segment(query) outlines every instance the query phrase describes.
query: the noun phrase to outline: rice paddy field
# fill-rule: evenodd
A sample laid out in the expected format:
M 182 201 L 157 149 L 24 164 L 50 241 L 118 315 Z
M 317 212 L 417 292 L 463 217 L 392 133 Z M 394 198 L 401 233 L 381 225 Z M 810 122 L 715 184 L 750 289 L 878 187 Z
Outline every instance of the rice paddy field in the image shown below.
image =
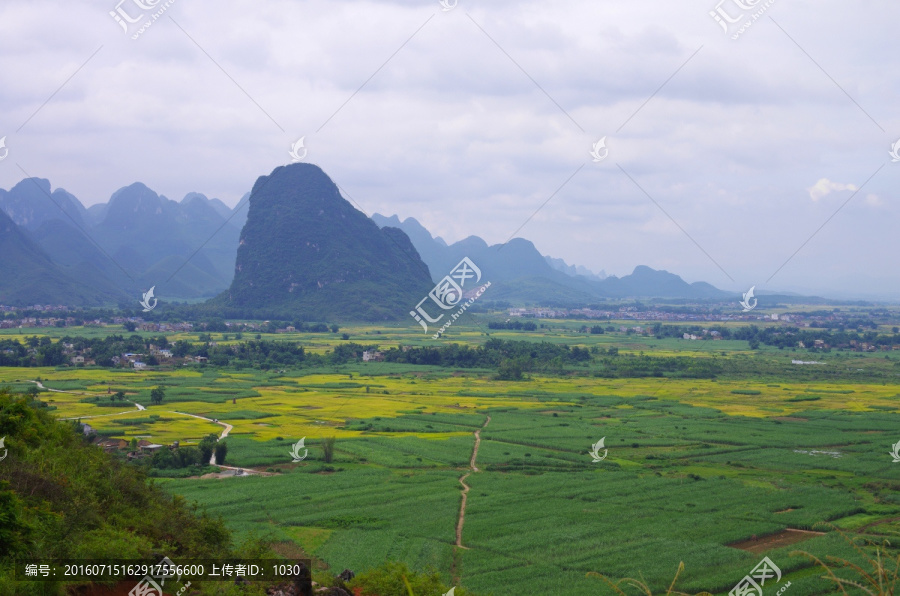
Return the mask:
M 820 357 L 826 363 L 805 375 L 736 375 L 712 379 L 654 378 L 612 379 L 583 374 L 532 374 L 520 381 L 497 381 L 495 371 L 392 364 L 377 362 L 314 369 L 232 370 L 211 367 L 137 371 L 90 368 L 0 368 L 0 383 L 20 391 L 38 381 L 47 389 L 40 396 L 60 418 L 78 418 L 107 435 L 189 444 L 223 428 L 204 417 L 229 424 L 228 463 L 268 474 L 211 479 L 159 479 L 166 489 L 202 504 L 240 534 L 262 535 L 290 552 L 302 549 L 336 572 L 347 567 L 358 572 L 395 558 L 418 570 L 436 569 L 450 582 L 484 595 L 613 594 L 612 588 L 596 575 L 637 578 L 664 593 L 683 562 L 677 589 L 726 594 L 766 556 L 779 568 L 781 579 L 769 578 L 762 591 L 770 595 L 790 581 L 789 596 L 836 593 L 821 571 L 797 550 L 861 561 L 849 540 L 900 541 L 900 466 L 889 453 L 900 437 L 900 385 L 888 380 L 898 360 L 882 353 Z M 766 348 L 751 353 L 746 342 L 658 340 L 613 334 L 591 336 L 574 332 L 581 322 L 555 321 L 535 332 L 491 332 L 491 337 L 608 347 L 655 356 L 736 359 L 752 368 L 760 360 L 783 363 L 807 356 Z M 427 344 L 407 330 L 361 325 L 346 329 L 352 341 L 383 346 Z M 300 342 L 311 351 L 327 351 L 342 340 L 332 334 L 298 334 L 277 339 Z M 460 326 L 448 341 L 476 344 L 485 340 L 481 328 Z M 114 407 L 98 407 L 91 399 L 121 390 L 129 401 Z M 295 463 L 289 449 L 302 437 L 309 456 Z M 323 440 L 335 437 L 334 461 L 323 460 Z M 150 390 L 165 388 L 164 403 L 151 405 Z M 880 371 L 867 383 L 865 373 L 846 378 L 848 369 Z M 457 534 L 463 492 L 467 507 L 458 541 Z M 196 334 L 170 337 L 196 340 Z

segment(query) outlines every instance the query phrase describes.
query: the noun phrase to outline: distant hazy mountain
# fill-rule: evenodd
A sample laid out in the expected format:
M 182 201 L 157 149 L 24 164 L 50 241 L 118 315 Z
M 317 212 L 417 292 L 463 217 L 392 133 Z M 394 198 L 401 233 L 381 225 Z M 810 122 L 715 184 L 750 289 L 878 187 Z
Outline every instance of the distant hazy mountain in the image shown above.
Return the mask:
M 0 190 L 0 208 L 18 225 L 30 230 L 36 229 L 45 222 L 56 219 L 62 219 L 83 228 L 86 226 L 86 210 L 79 200 L 64 190 L 59 188 L 51 193 L 50 183 L 47 179 L 29 178 L 21 181 L 8 191 Z
M 545 255 L 545 260 L 555 269 L 573 277 L 578 276 L 582 276 L 588 279 L 596 281 L 601 281 L 607 277 L 606 273 L 602 270 L 598 273 L 594 273 L 585 267 L 580 265 L 568 265 L 562 258 L 555 258 Z
M 296 318 L 343 320 L 394 320 L 408 317 L 408 311 L 434 287 L 427 267 L 405 233 L 395 228 L 381 229 L 342 197 L 337 187 L 321 169 L 312 164 L 298 163 L 276 168 L 271 174 L 258 179 L 251 193 L 247 221 L 241 233 L 233 281 L 229 290 L 209 303 L 249 313 L 277 313 Z
M 678 276 L 663 270 L 657 270 L 644 266 L 637 266 L 630 275 L 620 278 L 614 276 L 606 278 L 600 285 L 605 295 L 611 297 L 651 297 L 674 298 L 726 298 L 734 295 L 729 292 L 724 292 L 705 282 L 688 283 Z
M 186 194 L 181 202 L 181 206 L 187 209 L 197 208 L 204 205 L 211 207 L 224 219 L 228 219 L 232 215 L 232 210 L 219 199 L 208 199 L 204 194 L 194 192 Z
M 249 198 L 250 194 L 249 192 L 242 196 L 242 197 L 231 211 L 232 214 L 230 223 L 239 229 L 241 229 L 246 222 L 249 209 Z
M 0 210 L 0 304 L 19 306 L 38 304 L 71 304 L 96 306 L 116 303 L 124 294 L 100 280 L 95 278 L 91 284 L 75 277 L 51 260 L 29 236 L 26 231 L 16 225 L 4 211 Z
M 157 295 L 180 298 L 215 295 L 231 282 L 240 229 L 226 220 L 231 210 L 218 200 L 211 200 L 198 193 L 191 193 L 180 203 L 159 195 L 141 183 L 134 183 L 115 192 L 108 203 L 104 217 L 93 229 L 95 238 L 110 256 L 143 285 L 158 285 Z M 169 279 L 177 271 L 176 277 Z
M 530 241 L 519 238 L 512 239 L 507 244 L 490 246 L 481 238 L 472 236 L 448 246 L 443 240 L 436 239 L 413 217 L 402 221 L 396 216 L 386 217 L 375 213 L 372 218 L 379 226 L 392 225 L 400 228 L 407 234 L 429 268 L 435 281 L 443 277 L 464 257 L 472 259 L 492 284 L 488 300 L 504 300 L 515 303 L 536 304 L 584 304 L 604 298 L 645 297 L 676 298 L 725 298 L 733 295 L 702 282 L 689 284 L 676 275 L 642 266 L 637 267 L 631 275 L 620 278 L 614 276 L 601 278 L 582 268 L 590 276 L 579 273 L 577 267 L 569 266 L 560 259 L 542 256 Z
M 200 193 L 190 193 L 179 203 L 160 196 L 141 183 L 135 183 L 114 193 L 109 202 L 85 209 L 77 198 L 61 189 L 52 190 L 49 180 L 32 178 L 23 180 L 8 191 L 0 189 L 0 209 L 21 227 L 31 232 L 31 237 L 50 260 L 68 274 L 88 285 L 105 289 L 117 296 L 124 292 L 133 297 L 139 289 L 157 285 L 157 295 L 169 299 L 181 299 L 216 295 L 229 286 L 232 279 L 241 223 L 238 214 L 229 222 L 233 210 L 217 199 L 210 199 Z

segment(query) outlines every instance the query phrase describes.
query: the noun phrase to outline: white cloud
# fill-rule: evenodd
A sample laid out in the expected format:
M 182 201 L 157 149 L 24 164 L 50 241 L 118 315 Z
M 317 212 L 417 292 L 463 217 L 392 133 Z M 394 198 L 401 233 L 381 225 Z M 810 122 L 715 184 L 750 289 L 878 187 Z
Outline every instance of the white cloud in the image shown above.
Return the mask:
M 826 178 L 821 178 L 813 186 L 808 188 L 809 196 L 814 202 L 819 200 L 825 196 L 834 192 L 847 190 L 852 191 L 859 190 L 854 184 L 845 184 L 831 181 Z
M 873 206 L 880 206 L 884 204 L 883 200 L 876 194 L 868 194 L 865 199 L 866 204 Z

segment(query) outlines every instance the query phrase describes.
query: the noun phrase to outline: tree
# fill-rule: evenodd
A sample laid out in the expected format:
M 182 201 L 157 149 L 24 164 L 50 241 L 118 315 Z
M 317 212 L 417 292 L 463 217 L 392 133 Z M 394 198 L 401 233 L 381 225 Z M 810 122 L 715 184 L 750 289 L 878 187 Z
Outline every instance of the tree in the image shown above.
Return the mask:
M 522 380 L 522 364 L 516 360 L 505 359 L 501 361 L 498 369 L 497 380 Z
M 150 395 L 151 399 L 151 403 L 156 404 L 161 404 L 165 396 L 164 390 L 160 387 L 157 387 L 152 390 Z
M 189 342 L 185 340 L 177 340 L 173 346 L 173 355 L 177 357 L 183 357 L 189 354 L 193 349 L 193 345 Z
M 218 438 L 216 434 L 209 434 L 200 441 L 198 447 L 201 453 L 201 461 L 205 464 L 209 462 L 216 446 Z
M 136 324 L 135 323 L 130 321 L 126 321 L 123 326 L 126 330 L 130 332 L 134 332 L 136 328 Z
M 125 393 L 120 390 L 113 394 L 111 401 L 125 401 L 126 397 L 125 398 Z M 151 398 L 152 396 L 152 391 L 151 393 Z
M 334 454 L 335 437 L 328 437 L 324 439 L 323 443 L 324 461 L 327 463 L 332 463 Z
M 220 465 L 224 464 L 227 453 L 227 446 L 226 442 L 222 441 L 216 444 L 214 451 L 215 451 L 216 463 Z

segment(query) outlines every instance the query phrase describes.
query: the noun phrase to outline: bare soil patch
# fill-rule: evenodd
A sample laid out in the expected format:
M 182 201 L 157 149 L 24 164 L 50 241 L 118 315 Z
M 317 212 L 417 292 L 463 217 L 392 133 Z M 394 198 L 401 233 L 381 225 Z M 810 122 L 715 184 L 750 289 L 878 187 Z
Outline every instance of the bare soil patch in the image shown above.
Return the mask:
M 760 554 L 766 551 L 791 545 L 825 534 L 824 532 L 819 532 L 795 529 L 787 529 L 781 532 L 757 538 L 738 542 L 727 545 L 728 546 L 756 554 Z

